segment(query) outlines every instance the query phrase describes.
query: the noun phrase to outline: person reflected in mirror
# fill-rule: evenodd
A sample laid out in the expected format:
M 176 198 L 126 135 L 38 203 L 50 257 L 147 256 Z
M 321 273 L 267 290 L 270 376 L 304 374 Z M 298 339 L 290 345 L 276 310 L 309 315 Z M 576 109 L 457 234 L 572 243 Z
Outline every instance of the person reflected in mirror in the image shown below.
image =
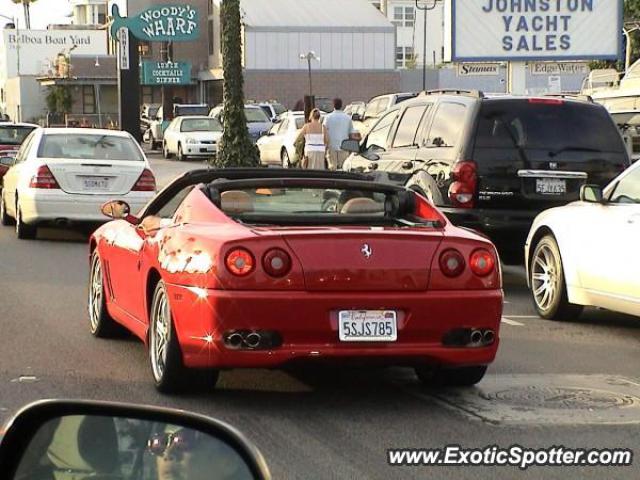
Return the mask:
M 160 432 L 150 435 L 147 446 L 148 451 L 155 459 L 157 471 L 157 480 L 251 480 L 253 476 L 242 458 L 234 449 L 222 441 L 201 432 L 174 425 L 166 425 Z
M 305 143 L 304 156 L 302 162 L 302 168 L 321 170 L 325 170 L 325 161 L 329 139 L 326 129 L 321 122 L 321 114 L 319 109 L 316 108 L 311 111 L 309 121 L 301 130 L 295 142 L 304 137 Z

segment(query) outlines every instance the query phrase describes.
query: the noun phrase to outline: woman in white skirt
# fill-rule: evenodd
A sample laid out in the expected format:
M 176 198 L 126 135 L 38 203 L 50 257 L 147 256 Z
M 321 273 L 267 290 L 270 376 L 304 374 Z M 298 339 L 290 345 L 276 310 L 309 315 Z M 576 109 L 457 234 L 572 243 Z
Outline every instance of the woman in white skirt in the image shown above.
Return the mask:
M 326 169 L 325 163 L 328 141 L 328 134 L 321 122 L 321 115 L 319 109 L 312 109 L 310 116 L 309 123 L 305 124 L 297 138 L 304 137 L 305 141 L 304 158 L 302 161 L 302 168 L 322 170 Z

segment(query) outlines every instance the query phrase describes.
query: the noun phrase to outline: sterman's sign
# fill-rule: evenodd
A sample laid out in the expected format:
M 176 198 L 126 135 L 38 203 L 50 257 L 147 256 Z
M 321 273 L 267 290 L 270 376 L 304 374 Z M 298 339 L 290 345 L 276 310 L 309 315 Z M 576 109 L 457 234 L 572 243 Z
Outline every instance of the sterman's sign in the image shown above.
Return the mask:
M 622 37 L 622 18 L 623 0 L 449 0 L 446 5 L 445 26 L 447 39 L 445 47 L 448 59 L 454 61 L 581 60 L 602 59 L 615 59 L 621 57 Z
M 113 21 L 111 28 L 111 35 L 116 38 L 116 32 L 122 28 L 127 28 L 138 39 L 152 42 L 173 41 L 191 41 L 197 39 L 199 34 L 199 19 L 198 10 L 188 5 L 161 5 L 147 9 L 134 17 L 120 17 L 118 6 L 114 4 L 112 9 Z

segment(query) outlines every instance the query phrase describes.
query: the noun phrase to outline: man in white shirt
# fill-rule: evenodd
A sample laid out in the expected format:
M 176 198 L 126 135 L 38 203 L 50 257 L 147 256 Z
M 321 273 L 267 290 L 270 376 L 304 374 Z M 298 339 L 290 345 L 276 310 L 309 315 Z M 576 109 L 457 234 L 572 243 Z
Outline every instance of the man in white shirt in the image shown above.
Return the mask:
M 348 156 L 350 152 L 342 151 L 341 146 L 343 141 L 349 139 L 359 139 L 359 133 L 354 127 L 351 117 L 342 111 L 343 103 L 339 97 L 333 100 L 334 107 L 334 111 L 326 116 L 324 121 L 324 125 L 327 130 L 329 139 L 328 152 L 328 161 L 330 170 L 339 170 Z

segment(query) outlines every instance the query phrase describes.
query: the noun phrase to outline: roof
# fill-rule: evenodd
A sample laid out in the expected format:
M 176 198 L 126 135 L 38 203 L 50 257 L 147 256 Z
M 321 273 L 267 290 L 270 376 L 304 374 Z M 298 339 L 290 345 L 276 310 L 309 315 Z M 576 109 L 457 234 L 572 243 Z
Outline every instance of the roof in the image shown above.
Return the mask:
M 241 6 L 243 17 L 243 23 L 249 28 L 270 29 L 268 28 L 280 29 L 284 28 L 291 29 L 317 30 L 322 29 L 348 29 L 352 31 L 356 29 L 377 29 L 395 31 L 395 27 L 390 23 L 388 19 L 367 0 L 241 0 Z
M 102 135 L 109 136 L 124 137 L 129 138 L 130 136 L 128 132 L 121 131 L 117 130 L 101 129 L 83 128 L 44 128 L 43 131 L 44 134 L 71 134 L 94 135 Z

